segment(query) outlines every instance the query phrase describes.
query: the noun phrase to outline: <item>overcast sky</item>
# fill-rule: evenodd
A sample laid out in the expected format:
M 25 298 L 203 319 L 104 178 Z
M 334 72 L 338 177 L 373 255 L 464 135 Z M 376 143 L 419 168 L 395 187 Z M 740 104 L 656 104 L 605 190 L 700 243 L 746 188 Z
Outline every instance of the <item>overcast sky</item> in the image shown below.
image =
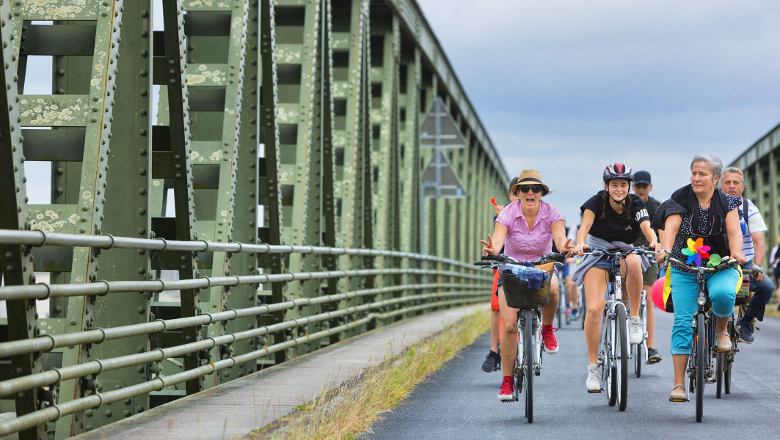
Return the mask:
M 463 86 L 511 175 L 517 175 L 525 168 L 537 169 L 554 192 L 545 199 L 557 206 L 568 219 L 578 217 L 580 204 L 601 189 L 601 172 L 608 163 L 619 162 L 650 171 L 654 182 L 653 196 L 664 200 L 675 189 L 688 183 L 690 159 L 699 152 L 718 155 L 726 165 L 780 122 L 780 54 L 780 3 L 776 0 L 630 0 L 544 0 L 418 0 Z

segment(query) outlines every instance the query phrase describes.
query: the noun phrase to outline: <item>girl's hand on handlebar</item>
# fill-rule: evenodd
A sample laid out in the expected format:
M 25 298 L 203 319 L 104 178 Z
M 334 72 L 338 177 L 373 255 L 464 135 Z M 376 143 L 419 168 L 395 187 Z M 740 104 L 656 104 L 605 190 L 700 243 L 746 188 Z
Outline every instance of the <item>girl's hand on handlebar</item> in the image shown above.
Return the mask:
M 663 263 L 667 256 L 667 251 L 663 249 L 659 250 L 658 249 L 658 253 L 655 256 L 655 260 L 659 265 L 659 266 L 663 265 Z M 658 246 L 656 249 L 660 248 L 660 246 L 658 243 L 654 243 Z
M 746 257 L 741 253 L 735 253 L 730 257 L 736 260 L 739 265 L 744 265 L 746 261 Z
M 481 243 L 484 245 L 483 250 L 483 255 L 487 256 L 490 255 L 495 255 L 496 253 L 493 247 L 492 238 L 489 234 L 486 239 L 489 241 L 480 240 L 480 244 Z
M 580 256 L 584 256 L 584 252 L 589 246 L 585 244 L 578 244 L 573 248 L 572 252 L 577 255 Z
M 656 242 L 649 244 L 649 246 L 650 248 L 657 252 L 661 250 L 661 246 L 660 243 Z

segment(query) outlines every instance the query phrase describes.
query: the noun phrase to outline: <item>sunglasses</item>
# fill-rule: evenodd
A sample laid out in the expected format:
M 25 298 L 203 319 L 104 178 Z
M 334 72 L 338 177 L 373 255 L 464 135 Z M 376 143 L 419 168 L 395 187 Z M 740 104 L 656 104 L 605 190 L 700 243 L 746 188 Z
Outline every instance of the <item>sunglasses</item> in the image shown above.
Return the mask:
M 540 186 L 536 186 L 520 185 L 518 188 L 521 193 L 529 193 L 527 192 L 531 191 L 534 193 L 538 193 L 542 192 L 543 188 Z

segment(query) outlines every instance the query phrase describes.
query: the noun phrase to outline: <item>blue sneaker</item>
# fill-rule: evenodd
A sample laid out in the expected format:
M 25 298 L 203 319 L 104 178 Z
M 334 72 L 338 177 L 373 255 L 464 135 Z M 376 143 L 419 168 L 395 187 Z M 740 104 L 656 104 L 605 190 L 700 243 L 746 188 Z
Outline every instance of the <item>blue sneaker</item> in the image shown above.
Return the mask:
M 746 321 L 745 317 L 738 322 L 738 327 L 739 339 L 740 341 L 748 344 L 752 344 L 754 340 L 752 324 L 752 318 Z
M 571 313 L 570 318 L 572 320 L 576 320 L 579 318 L 580 312 L 579 314 L 579 309 L 575 307 L 571 309 Z

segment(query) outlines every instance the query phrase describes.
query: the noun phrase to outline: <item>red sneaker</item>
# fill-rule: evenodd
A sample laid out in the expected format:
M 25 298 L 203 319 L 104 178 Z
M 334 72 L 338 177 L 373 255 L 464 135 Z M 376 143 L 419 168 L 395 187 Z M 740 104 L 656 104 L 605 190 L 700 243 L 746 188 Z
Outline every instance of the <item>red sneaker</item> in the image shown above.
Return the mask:
M 556 338 L 553 333 L 558 330 L 551 325 L 543 325 L 541 333 L 544 345 L 544 349 L 546 353 L 551 354 L 557 353 L 558 349 L 558 343 Z
M 513 397 L 514 389 L 514 378 L 511 376 L 504 376 L 500 391 L 498 395 L 499 400 L 506 402 L 511 401 L 515 398 Z

